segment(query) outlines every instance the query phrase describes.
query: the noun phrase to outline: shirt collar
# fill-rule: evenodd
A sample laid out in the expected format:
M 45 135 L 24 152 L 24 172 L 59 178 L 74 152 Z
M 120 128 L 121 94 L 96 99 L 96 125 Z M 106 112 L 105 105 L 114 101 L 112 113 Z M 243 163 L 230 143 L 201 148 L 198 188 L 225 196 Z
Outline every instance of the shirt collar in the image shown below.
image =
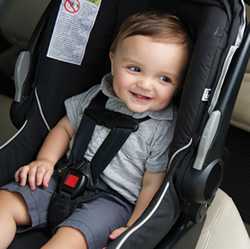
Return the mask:
M 106 104 L 106 108 L 111 110 L 120 112 L 131 116 L 135 118 L 143 118 L 148 116 L 153 119 L 160 120 L 173 120 L 174 111 L 173 110 L 173 105 L 172 103 L 167 106 L 167 107 L 160 111 L 154 112 L 149 112 L 151 111 L 141 113 L 133 112 L 129 110 L 124 102 L 119 98 L 115 95 L 112 84 L 113 78 L 111 74 L 112 73 L 109 73 L 104 76 L 102 80 L 100 88 L 104 95 L 105 95 L 109 98 Z

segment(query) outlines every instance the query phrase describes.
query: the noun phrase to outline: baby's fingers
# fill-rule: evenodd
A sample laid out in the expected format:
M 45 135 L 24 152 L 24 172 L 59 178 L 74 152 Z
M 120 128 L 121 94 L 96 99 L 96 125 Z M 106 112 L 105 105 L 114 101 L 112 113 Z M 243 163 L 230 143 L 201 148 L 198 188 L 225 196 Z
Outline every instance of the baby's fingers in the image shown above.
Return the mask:
M 19 182 L 20 178 L 19 180 L 19 176 L 21 169 L 19 168 L 15 173 L 14 178 L 15 176 L 15 181 L 18 182 Z
M 118 237 L 128 229 L 127 227 L 121 227 L 119 228 L 118 228 L 113 231 L 112 232 L 109 236 L 110 239 L 113 240 L 117 238 Z
M 19 184 L 22 186 L 25 186 L 27 181 L 27 177 L 29 170 L 29 166 L 24 166 L 22 167 L 16 172 L 15 177 L 16 181 L 20 183 Z
M 50 179 L 53 173 L 53 171 L 54 170 L 50 169 L 49 170 L 48 169 L 44 175 L 43 180 L 43 185 L 44 187 L 48 187 Z
M 36 186 L 36 181 L 37 167 L 34 167 L 34 166 L 30 168 L 28 175 L 28 179 L 31 190 L 35 190 Z
M 43 183 L 44 175 L 46 174 L 46 170 L 45 168 L 40 166 L 41 167 L 37 167 L 36 176 L 36 185 L 39 186 Z

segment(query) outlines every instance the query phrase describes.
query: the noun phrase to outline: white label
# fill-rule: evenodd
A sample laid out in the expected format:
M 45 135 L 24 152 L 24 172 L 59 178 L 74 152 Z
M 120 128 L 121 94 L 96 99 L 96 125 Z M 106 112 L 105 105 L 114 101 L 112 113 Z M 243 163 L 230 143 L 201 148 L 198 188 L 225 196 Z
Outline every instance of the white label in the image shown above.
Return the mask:
M 203 102 L 207 102 L 209 100 L 211 89 L 207 88 L 205 88 L 205 89 L 202 96 L 202 100 Z
M 100 0 L 62 0 L 62 1 L 55 24 L 47 54 L 47 57 L 61 61 L 78 65 L 82 63 L 87 43 L 99 9 L 100 4 Z

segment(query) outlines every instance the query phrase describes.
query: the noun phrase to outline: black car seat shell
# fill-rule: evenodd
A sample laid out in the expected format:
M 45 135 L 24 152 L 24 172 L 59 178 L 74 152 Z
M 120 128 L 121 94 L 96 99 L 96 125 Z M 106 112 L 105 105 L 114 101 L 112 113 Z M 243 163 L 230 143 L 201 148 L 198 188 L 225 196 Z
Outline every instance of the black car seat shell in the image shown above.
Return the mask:
M 150 8 L 154 8 L 173 12 L 180 16 L 190 28 L 194 41 L 193 52 L 186 78 L 181 100 L 174 140 L 172 146 L 172 155 L 169 165 L 169 174 L 162 187 L 140 219 L 124 234 L 107 247 L 113 249 L 142 248 L 174 248 L 176 241 L 186 233 L 186 229 L 203 220 L 207 209 L 220 183 L 222 174 L 222 149 L 232 107 L 249 54 L 248 30 L 245 34 L 244 44 L 238 49 L 244 36 L 245 20 L 244 4 L 240 1 L 216 1 L 212 0 L 172 1 L 167 2 L 161 1 L 117 1 L 112 3 L 108 0 L 102 0 L 93 28 L 91 30 L 83 60 L 80 66 L 52 59 L 46 56 L 61 1 L 54 0 L 48 7 L 50 12 L 36 45 L 37 49 L 33 55 L 36 65 L 33 69 L 30 90 L 22 102 L 13 104 L 19 105 L 18 109 L 13 107 L 12 119 L 20 127 L 18 133 L 4 145 L 0 147 L 0 160 L 5 166 L 0 179 L 1 185 L 11 180 L 16 169 L 34 158 L 44 138 L 49 130 L 64 113 L 63 101 L 68 97 L 88 89 L 91 85 L 99 82 L 103 74 L 109 71 L 108 53 L 110 44 L 120 24 L 129 14 Z M 27 236 L 19 236 L 12 248 L 21 244 L 28 243 Z M 44 234 L 33 232 L 33 236 L 42 236 L 39 243 L 47 238 Z M 153 228 L 154 233 L 150 232 Z

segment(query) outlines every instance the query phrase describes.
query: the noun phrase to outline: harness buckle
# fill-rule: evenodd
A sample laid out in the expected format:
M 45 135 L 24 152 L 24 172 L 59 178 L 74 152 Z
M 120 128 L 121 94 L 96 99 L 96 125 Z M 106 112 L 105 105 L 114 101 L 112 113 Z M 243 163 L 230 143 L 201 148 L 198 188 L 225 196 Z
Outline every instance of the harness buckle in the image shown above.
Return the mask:
M 68 193 L 71 197 L 73 199 L 83 192 L 86 186 L 87 182 L 87 177 L 80 172 L 79 170 L 75 169 L 68 169 L 62 179 L 58 187 L 58 191 L 59 193 L 64 192 Z
M 63 174 L 58 187 L 58 193 L 65 193 L 70 195 L 72 199 L 76 198 L 84 192 L 86 188 L 91 189 L 94 185 L 91 169 L 90 162 L 86 159 L 79 163 L 75 163 L 71 166 L 67 168 Z
M 85 194 L 86 190 L 90 190 L 94 188 L 94 183 L 92 175 L 90 162 L 85 159 L 82 162 L 69 164 L 66 163 L 63 169 L 60 173 L 60 181 L 57 189 L 53 194 L 49 205 L 48 214 L 48 224 L 52 231 L 56 228 L 55 227 L 68 217 L 78 205 L 80 200 L 79 198 Z

